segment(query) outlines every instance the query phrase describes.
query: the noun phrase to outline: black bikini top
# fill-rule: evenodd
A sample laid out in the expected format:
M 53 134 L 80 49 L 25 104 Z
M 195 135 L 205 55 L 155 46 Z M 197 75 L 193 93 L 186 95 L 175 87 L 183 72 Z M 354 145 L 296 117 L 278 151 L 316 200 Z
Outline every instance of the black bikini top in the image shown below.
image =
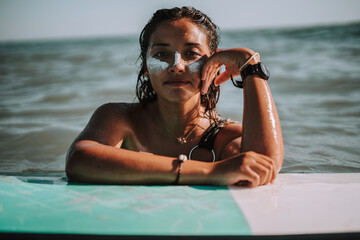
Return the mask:
M 213 122 L 210 126 L 204 133 L 198 144 L 190 150 L 189 155 L 189 159 L 191 159 L 191 156 L 194 150 L 198 148 L 204 148 L 210 150 L 212 154 L 213 158 L 212 162 L 215 162 L 216 159 L 214 150 L 214 145 L 216 137 L 220 130 L 225 124 L 226 119 L 222 119 L 217 122 Z

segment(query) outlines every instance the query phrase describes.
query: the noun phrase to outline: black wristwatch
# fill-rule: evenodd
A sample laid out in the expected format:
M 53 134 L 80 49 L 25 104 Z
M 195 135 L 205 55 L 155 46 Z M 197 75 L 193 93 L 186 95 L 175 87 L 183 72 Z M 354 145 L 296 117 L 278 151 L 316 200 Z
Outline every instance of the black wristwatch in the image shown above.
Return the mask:
M 264 64 L 260 62 L 254 65 L 249 65 L 244 68 L 241 73 L 241 76 L 243 80 L 244 81 L 247 76 L 256 74 L 260 76 L 262 78 L 266 80 L 268 80 L 270 76 L 270 73 L 268 67 Z
M 267 80 L 268 80 L 270 76 L 270 72 L 267 66 L 264 64 L 260 62 L 254 65 L 249 65 L 244 68 L 241 72 L 240 74 L 241 74 L 242 81 L 234 81 L 231 76 L 231 79 L 233 83 L 236 87 L 243 88 L 243 82 L 247 76 L 256 74 L 260 76 L 262 79 Z

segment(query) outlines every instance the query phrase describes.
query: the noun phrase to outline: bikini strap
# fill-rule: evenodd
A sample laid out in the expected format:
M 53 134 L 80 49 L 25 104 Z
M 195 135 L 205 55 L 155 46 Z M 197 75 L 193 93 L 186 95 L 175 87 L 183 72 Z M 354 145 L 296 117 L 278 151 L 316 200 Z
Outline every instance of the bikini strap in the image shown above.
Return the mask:
M 205 148 L 211 151 L 213 158 L 212 162 L 215 162 L 216 159 L 214 149 L 213 151 L 216 137 L 219 132 L 221 127 L 223 127 L 226 120 L 221 119 L 221 120 L 216 123 L 217 122 L 213 122 L 210 126 L 204 133 L 198 144 L 190 150 L 189 155 L 189 159 L 191 159 L 192 153 L 195 149 L 200 148 Z
M 216 137 L 222 126 L 219 125 L 214 122 L 211 125 L 205 132 L 200 140 L 198 144 L 198 146 L 202 148 L 206 148 L 210 150 L 212 150 L 214 147 Z

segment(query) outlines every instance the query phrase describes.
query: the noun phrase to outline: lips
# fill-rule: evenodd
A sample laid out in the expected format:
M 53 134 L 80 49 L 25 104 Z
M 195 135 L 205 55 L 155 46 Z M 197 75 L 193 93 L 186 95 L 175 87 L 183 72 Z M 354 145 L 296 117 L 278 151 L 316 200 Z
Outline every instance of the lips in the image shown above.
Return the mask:
M 164 82 L 165 85 L 174 86 L 182 86 L 186 85 L 190 83 L 191 82 L 183 79 L 178 79 L 180 80 L 173 80 Z

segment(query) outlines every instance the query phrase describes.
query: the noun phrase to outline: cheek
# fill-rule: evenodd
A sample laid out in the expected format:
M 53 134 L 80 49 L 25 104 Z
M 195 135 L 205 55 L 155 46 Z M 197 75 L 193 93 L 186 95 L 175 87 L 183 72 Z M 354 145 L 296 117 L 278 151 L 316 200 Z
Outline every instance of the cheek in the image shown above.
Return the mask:
M 147 68 L 149 72 L 149 74 L 158 74 L 162 72 L 167 70 L 169 66 L 169 64 L 165 62 L 161 61 L 158 59 L 152 57 L 148 57 L 147 60 Z
M 204 61 L 200 60 L 199 61 L 193 62 L 188 65 L 188 67 L 189 71 L 193 73 L 198 73 L 199 75 L 202 69 L 202 67 L 204 63 Z

